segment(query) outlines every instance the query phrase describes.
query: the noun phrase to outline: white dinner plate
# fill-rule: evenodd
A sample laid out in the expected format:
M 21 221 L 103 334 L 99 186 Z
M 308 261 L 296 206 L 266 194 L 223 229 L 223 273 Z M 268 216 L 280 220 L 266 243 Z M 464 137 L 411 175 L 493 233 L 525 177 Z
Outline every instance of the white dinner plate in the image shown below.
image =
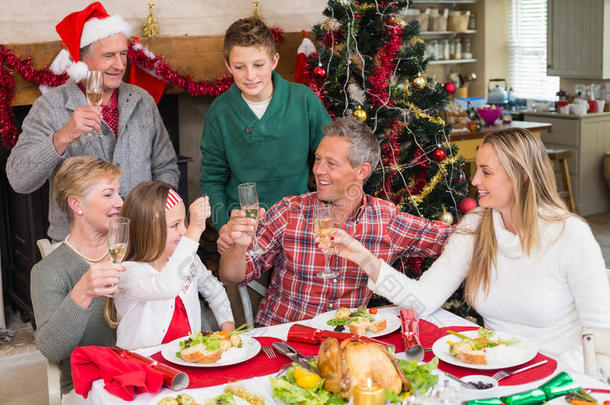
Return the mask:
M 229 349 L 221 354 L 221 359 L 214 363 L 199 363 L 186 361 L 176 356 L 176 352 L 180 351 L 180 342 L 189 338 L 187 336 L 177 339 L 164 345 L 161 350 L 162 356 L 167 360 L 173 363 L 186 366 L 197 367 L 217 367 L 231 365 L 246 361 L 255 356 L 261 349 L 260 343 L 252 337 L 241 335 L 242 347 L 233 347 Z
M 488 364 L 472 364 L 463 362 L 450 354 L 448 341 L 456 342 L 461 339 L 454 335 L 449 334 L 436 340 L 432 347 L 432 351 L 439 359 L 451 364 L 472 369 L 480 369 L 485 370 L 492 369 L 507 368 L 522 364 L 530 360 L 536 356 L 537 352 L 537 348 L 534 343 L 526 339 L 510 334 L 502 332 L 496 332 L 495 336 L 499 338 L 508 339 L 518 338 L 519 342 L 506 346 L 501 349 L 505 352 L 500 356 L 487 355 Z M 478 337 L 478 331 L 475 330 L 471 331 L 458 332 L 464 335 L 473 338 Z
M 401 322 L 393 311 L 380 309 L 377 314 L 373 314 L 376 320 L 386 319 L 386 328 L 378 333 L 366 332 L 365 336 L 370 337 L 376 337 L 388 334 L 400 328 Z M 320 314 L 312 319 L 309 325 L 318 329 L 333 331 L 335 327 L 327 324 L 328 321 L 335 318 L 335 310 Z M 348 325 L 346 325 L 344 332 L 350 333 Z M 356 309 L 351 310 L 355 311 Z

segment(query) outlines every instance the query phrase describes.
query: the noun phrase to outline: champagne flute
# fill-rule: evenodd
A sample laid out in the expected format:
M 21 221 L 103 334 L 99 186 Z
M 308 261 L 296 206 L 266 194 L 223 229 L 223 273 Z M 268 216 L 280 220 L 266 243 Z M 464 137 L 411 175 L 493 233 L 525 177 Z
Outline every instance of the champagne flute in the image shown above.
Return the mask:
M 109 222 L 108 237 L 108 251 L 111 257 L 113 263 L 121 263 L 127 252 L 129 237 L 129 232 L 130 222 L 129 218 L 115 216 L 110 218 Z
M 109 254 L 113 263 L 117 264 L 122 262 L 127 252 L 129 237 L 130 220 L 131 219 L 119 216 L 114 216 L 109 219 L 108 236 L 107 242 Z M 106 298 L 112 298 L 114 294 L 106 294 Z M 111 285 L 106 287 L 113 286 Z
M 103 78 L 103 72 L 101 71 L 91 70 L 87 72 L 86 83 L 86 95 L 89 105 L 95 107 L 99 107 L 102 101 L 104 89 Z M 92 135 L 96 135 L 96 131 L 92 130 L 90 134 Z
M 259 204 L 258 196 L 255 183 L 243 183 L 238 186 L 238 189 L 241 209 L 245 211 L 246 217 L 255 219 L 258 224 Z M 254 257 L 258 256 L 264 252 L 264 250 L 258 246 L 256 238 L 256 229 L 253 236 L 252 248 L 248 253 L 248 255 Z
M 330 243 L 330 238 L 333 232 L 333 221 L 330 206 L 326 204 L 322 204 L 314 206 L 314 231 L 317 237 L 324 243 Z M 324 269 L 318 276 L 325 279 L 336 278 L 340 272 L 331 270 L 329 265 L 330 257 L 328 253 L 324 252 L 325 264 Z

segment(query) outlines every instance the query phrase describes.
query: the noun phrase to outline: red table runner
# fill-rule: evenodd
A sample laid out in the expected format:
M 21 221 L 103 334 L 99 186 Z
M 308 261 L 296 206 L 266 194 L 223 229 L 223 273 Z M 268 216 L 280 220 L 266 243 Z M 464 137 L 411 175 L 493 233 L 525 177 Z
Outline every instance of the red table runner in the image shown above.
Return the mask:
M 269 359 L 262 350 L 255 357 L 242 363 L 229 366 L 217 367 L 194 367 L 182 366 L 166 361 L 159 352 L 151 356 L 155 360 L 167 364 L 188 374 L 190 383 L 188 388 L 201 388 L 275 373 L 284 365 L 291 361 L 278 353 L 276 358 Z M 510 371 L 546 359 L 550 360 L 547 364 L 507 378 L 500 381 L 499 385 L 517 385 L 538 380 L 552 374 L 557 366 L 556 361 L 539 353 L 535 358 L 528 362 L 505 370 Z M 468 330 L 475 330 L 479 327 L 466 327 L 458 326 L 439 328 L 433 324 L 424 320 L 419 320 L 420 340 L 424 348 L 430 348 L 436 340 L 446 335 L 448 329 L 458 332 Z M 491 375 L 499 370 L 479 370 L 456 366 L 439 360 L 439 369 L 459 377 L 472 374 Z M 404 345 L 399 330 L 378 339 L 395 346 L 397 352 L 404 352 Z M 306 356 L 318 356 L 319 346 L 295 342 L 289 343 Z M 276 338 L 268 337 L 255 337 L 260 343 L 264 347 L 281 340 Z M 430 361 L 433 357 L 432 352 L 427 352 L 423 361 Z

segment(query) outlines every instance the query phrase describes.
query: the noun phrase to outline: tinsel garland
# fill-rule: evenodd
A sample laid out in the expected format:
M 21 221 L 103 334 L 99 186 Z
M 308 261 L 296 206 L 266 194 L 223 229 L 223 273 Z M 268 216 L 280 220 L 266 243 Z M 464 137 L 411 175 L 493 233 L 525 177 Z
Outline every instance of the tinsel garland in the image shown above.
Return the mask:
M 172 85 L 182 89 L 192 96 L 211 96 L 215 97 L 226 91 L 233 83 L 233 79 L 231 75 L 227 74 L 223 74 L 214 82 L 203 80 L 196 82 L 192 81 L 189 77 L 181 75 L 175 71 L 165 62 L 163 56 L 152 56 L 146 48 L 135 47 L 129 42 L 128 60 L 146 71 L 151 73 Z
M 35 84 L 56 87 L 66 82 L 68 78 L 67 74 L 56 75 L 47 68 L 36 70 L 31 63 L 31 56 L 23 59 L 17 57 L 7 48 L 0 44 L 0 66 L 4 67 L 0 71 L 0 137 L 3 144 L 9 150 L 14 146 L 17 140 L 18 134 L 11 105 L 14 96 L 15 80 L 12 73 L 6 70 L 6 68 L 12 69 L 22 75 L 27 81 Z M 233 84 L 233 78 L 226 74 L 219 77 L 216 82 L 204 80 L 196 82 L 176 72 L 164 61 L 162 56 L 154 56 L 145 48 L 135 49 L 129 42 L 128 60 L 132 63 L 194 96 L 218 96 L 228 89 Z
M 396 56 L 402 45 L 402 41 L 401 37 L 403 29 L 399 23 L 395 22 L 389 22 L 386 30 L 390 36 L 390 39 L 383 48 L 382 47 L 376 56 L 377 63 L 369 79 L 371 86 L 369 92 L 373 95 L 370 99 L 372 103 L 378 107 L 384 105 L 389 102 L 388 85 L 388 81 L 394 70 L 396 61 Z
M 6 68 L 16 71 L 29 82 L 38 85 L 44 85 L 50 87 L 56 87 L 66 82 L 68 78 L 68 74 L 56 75 L 47 68 L 36 70 L 31 63 L 31 56 L 24 59 L 16 57 L 6 46 L 0 45 L 0 96 L 0 140 L 9 151 L 16 143 L 18 135 L 11 104 L 14 97 L 15 80 L 11 72 L 7 71 Z M 192 96 L 218 96 L 228 89 L 233 83 L 233 76 L 226 74 L 222 75 L 214 82 L 206 80 L 195 82 L 188 77 L 181 75 L 175 71 L 165 62 L 163 56 L 155 56 L 147 49 L 143 47 L 135 47 L 129 42 L 128 60 L 144 70 L 174 86 L 182 89 Z M 277 43 L 281 42 L 284 38 L 283 30 L 278 27 L 272 27 L 271 30 Z
M 457 163 L 460 156 L 456 155 L 445 159 L 439 164 L 439 169 L 437 172 L 423 188 L 419 194 L 409 196 L 408 198 L 409 202 L 415 206 L 417 206 L 422 203 L 424 198 L 434 189 L 440 180 L 447 172 L 447 165 Z
M 65 74 L 59 76 L 54 74 L 47 68 L 38 70 L 33 67 L 31 61 L 31 57 L 21 59 L 15 56 L 9 49 L 0 44 L 0 66 L 2 66 L 0 73 L 0 138 L 3 144 L 7 149 L 11 149 L 16 142 L 18 134 L 14 121 L 14 116 L 11 105 L 14 96 L 15 80 L 12 73 L 6 70 L 6 67 L 17 72 L 29 82 L 39 85 L 43 84 L 54 87 L 63 84 L 69 77 Z

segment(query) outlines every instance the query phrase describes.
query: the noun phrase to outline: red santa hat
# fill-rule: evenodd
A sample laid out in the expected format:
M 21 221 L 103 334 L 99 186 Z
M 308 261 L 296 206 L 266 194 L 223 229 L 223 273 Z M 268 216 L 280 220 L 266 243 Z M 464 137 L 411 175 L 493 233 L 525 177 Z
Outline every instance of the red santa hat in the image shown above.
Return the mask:
M 82 80 L 86 77 L 88 70 L 87 64 L 79 60 L 79 55 L 80 49 L 97 41 L 115 34 L 122 33 L 129 37 L 130 35 L 130 25 L 119 15 L 110 16 L 100 2 L 94 2 L 81 11 L 74 12 L 65 17 L 60 23 L 56 25 L 56 30 L 62 40 L 62 42 L 66 49 L 62 49 L 51 65 L 50 70 L 57 74 L 61 74 L 65 72 L 74 80 L 78 82 Z

